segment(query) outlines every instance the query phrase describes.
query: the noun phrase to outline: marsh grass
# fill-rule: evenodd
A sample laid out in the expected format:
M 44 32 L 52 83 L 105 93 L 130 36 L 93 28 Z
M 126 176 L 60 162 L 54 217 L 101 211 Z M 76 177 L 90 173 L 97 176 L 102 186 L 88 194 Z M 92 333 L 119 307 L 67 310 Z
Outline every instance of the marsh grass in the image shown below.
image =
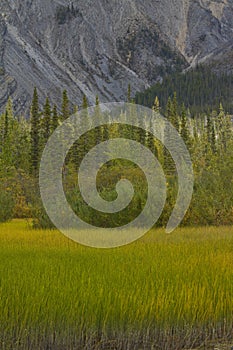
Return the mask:
M 152 231 L 140 240 L 128 246 L 107 250 L 88 248 L 74 243 L 56 231 L 31 230 L 29 222 L 17 220 L 0 226 L 0 350 L 21 349 L 25 350 L 50 349 L 56 350 L 79 349 L 185 349 L 216 343 L 220 340 L 226 342 L 232 339 L 233 319 L 233 228 L 229 227 L 191 228 L 179 229 L 168 236 L 162 229 Z

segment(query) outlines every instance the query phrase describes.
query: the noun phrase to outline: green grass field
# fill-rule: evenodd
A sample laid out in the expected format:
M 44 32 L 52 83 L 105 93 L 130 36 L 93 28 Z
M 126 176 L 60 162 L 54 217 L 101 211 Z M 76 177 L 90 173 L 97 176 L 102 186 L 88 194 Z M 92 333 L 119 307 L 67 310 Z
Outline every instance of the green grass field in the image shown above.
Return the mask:
M 24 220 L 0 225 L 0 350 L 23 349 L 27 350 L 108 349 L 189 349 L 219 342 L 226 342 L 232 340 L 233 316 L 233 227 L 179 229 L 168 236 L 163 230 L 155 230 L 133 244 L 120 248 L 109 250 L 94 249 L 81 246 L 71 241 L 56 231 L 33 231 Z

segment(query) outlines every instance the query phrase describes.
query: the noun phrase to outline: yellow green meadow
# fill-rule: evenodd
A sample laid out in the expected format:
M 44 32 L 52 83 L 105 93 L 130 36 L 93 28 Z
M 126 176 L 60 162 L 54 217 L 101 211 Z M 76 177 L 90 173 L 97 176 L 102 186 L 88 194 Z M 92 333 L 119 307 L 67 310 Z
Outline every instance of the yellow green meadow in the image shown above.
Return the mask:
M 48 349 L 56 350 L 79 349 L 188 349 L 207 346 L 215 342 L 226 342 L 232 340 L 233 330 L 233 227 L 182 228 L 169 235 L 163 229 L 153 230 L 140 240 L 130 245 L 113 249 L 95 249 L 82 246 L 70 240 L 55 230 L 33 230 L 27 221 L 16 220 L 0 225 L 0 350 L 23 349 L 27 350 Z

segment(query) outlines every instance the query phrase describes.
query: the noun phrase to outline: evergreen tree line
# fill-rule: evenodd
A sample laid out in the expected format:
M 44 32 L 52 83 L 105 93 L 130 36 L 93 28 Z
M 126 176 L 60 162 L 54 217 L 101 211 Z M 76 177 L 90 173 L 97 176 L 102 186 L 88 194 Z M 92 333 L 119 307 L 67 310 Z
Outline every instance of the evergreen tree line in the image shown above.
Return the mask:
M 151 107 L 156 96 L 159 98 L 163 113 L 165 109 L 168 98 L 173 95 L 176 90 L 178 103 L 184 103 L 185 107 L 188 108 L 192 116 L 202 113 L 207 113 L 218 108 L 219 104 L 222 103 L 224 107 L 228 112 L 233 114 L 233 75 L 224 73 L 217 74 L 212 71 L 210 67 L 200 65 L 183 73 L 179 72 L 173 73 L 164 78 L 163 83 L 158 83 L 143 92 L 137 92 L 135 99 L 136 103 L 144 106 Z
M 88 113 L 88 100 L 84 95 L 81 108 L 71 106 L 67 92 L 63 90 L 62 101 L 59 111 L 56 105 L 51 106 L 49 98 L 45 100 L 42 111 L 39 107 L 38 94 L 35 87 L 32 100 L 30 121 L 14 115 L 11 100 L 9 99 L 4 112 L 0 117 L 0 221 L 4 221 L 12 217 L 33 217 L 35 227 L 52 227 L 40 200 L 38 184 L 38 174 L 41 156 L 46 143 L 53 131 L 74 113 L 77 113 L 80 122 L 91 123 L 91 118 L 101 118 L 103 112 L 100 108 L 98 95 L 96 99 L 95 112 L 91 117 Z M 217 109 L 207 113 L 194 115 L 191 119 L 189 110 L 185 105 L 178 102 L 177 94 L 173 93 L 168 99 L 163 109 L 157 95 L 153 101 L 152 108 L 155 113 L 163 113 L 181 136 L 189 149 L 192 158 L 195 176 L 195 183 L 193 200 L 183 223 L 187 225 L 222 224 L 229 224 L 233 222 L 233 185 L 232 181 L 233 165 L 233 138 L 231 118 L 220 103 Z M 115 186 L 118 180 L 122 178 L 130 179 L 135 188 L 135 195 L 131 204 L 122 212 L 112 215 L 97 213 L 88 207 L 83 200 L 78 187 L 77 171 L 84 156 L 92 147 L 101 142 L 112 138 L 123 137 L 137 141 L 149 148 L 159 160 L 163 166 L 167 180 L 167 203 L 158 225 L 165 225 L 175 204 L 177 193 L 177 177 L 175 165 L 171 156 L 162 143 L 155 139 L 151 133 L 145 131 L 144 120 L 138 120 L 140 127 L 136 128 L 130 128 L 126 125 L 113 124 L 109 126 L 101 126 L 85 134 L 75 143 L 67 156 L 63 171 L 64 186 L 68 200 L 73 208 L 85 221 L 102 226 L 119 226 L 132 220 L 142 211 L 147 199 L 147 188 L 144 175 L 135 164 L 117 159 L 107 164 L 100 172 L 97 185 L 102 197 L 108 200 L 114 200 L 116 195 Z M 135 103 L 131 97 L 131 89 L 129 84 L 126 100 Z M 165 134 L 170 143 L 169 135 Z M 62 138 L 70 135 L 61 135 Z

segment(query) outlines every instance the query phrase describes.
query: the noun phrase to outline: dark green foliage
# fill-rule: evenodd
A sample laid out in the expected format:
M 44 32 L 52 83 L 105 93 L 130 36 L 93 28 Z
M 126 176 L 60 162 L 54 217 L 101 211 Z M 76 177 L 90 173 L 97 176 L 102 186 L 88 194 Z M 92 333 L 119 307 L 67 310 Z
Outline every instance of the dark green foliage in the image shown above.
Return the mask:
M 179 119 L 177 109 L 178 109 L 176 97 L 175 93 L 174 96 L 173 101 L 169 96 L 166 108 L 166 117 L 169 123 L 171 123 L 179 132 Z M 167 175 L 173 175 L 177 172 L 176 171 L 175 165 L 171 155 L 166 147 L 163 147 L 163 151 L 164 167 Z M 174 140 L 172 140 L 172 136 L 170 132 L 169 124 L 167 123 L 165 124 L 164 133 L 164 138 L 165 144 L 170 145 L 174 144 Z
M 35 203 L 34 204 L 31 211 L 33 218 L 32 224 L 34 229 L 51 229 L 55 228 L 53 224 L 49 218 L 42 203 L 40 199 L 37 199 L 39 200 Z
M 211 151 L 214 153 L 216 153 L 216 140 L 215 125 L 214 118 L 209 115 L 211 114 L 207 114 L 207 123 L 206 127 L 207 131 L 207 140 L 208 142 L 206 146 L 206 151 L 208 151 L 208 148 L 211 148 Z
M 164 78 L 163 83 L 162 84 L 158 83 L 145 91 L 146 92 L 136 94 L 135 101 L 138 104 L 144 105 L 151 108 L 157 95 L 159 99 L 164 113 L 169 96 L 173 96 L 175 90 L 177 94 L 177 99 L 179 104 L 184 103 L 186 108 L 189 108 L 192 115 L 209 111 L 210 110 L 218 109 L 221 100 L 228 112 L 233 113 L 233 75 L 220 74 L 218 75 L 212 72 L 210 68 L 205 66 L 198 66 L 197 68 L 189 70 L 185 73 L 174 73 Z
M 67 159 L 71 158 L 73 162 L 76 169 L 78 169 L 80 165 L 82 160 L 86 153 L 91 143 L 93 143 L 93 147 L 95 144 L 94 140 L 93 142 L 91 141 L 91 137 L 89 133 L 85 133 L 75 142 L 73 146 L 68 155 Z M 84 94 L 82 104 L 82 110 L 76 114 L 79 118 L 80 125 L 78 122 L 77 120 L 76 128 L 79 128 L 79 126 L 82 125 L 90 124 L 90 121 L 87 108 L 88 108 L 88 103 L 87 98 Z M 96 98 L 96 111 L 98 110 L 99 106 L 99 101 L 97 96 Z
M 171 122 L 178 132 L 179 132 L 180 125 L 179 124 L 179 115 L 178 111 L 177 96 L 176 92 L 174 92 L 173 100 L 171 106 L 171 113 L 170 120 Z
M 51 109 L 49 99 L 47 96 L 46 101 L 44 106 L 43 115 L 43 116 L 41 120 L 41 131 L 42 143 L 44 146 L 48 140 L 51 134 Z
M 57 107 L 58 106 L 54 105 L 52 115 L 51 130 L 51 132 L 54 132 L 58 126 L 59 124 L 57 109 Z
M 68 191 L 68 201 L 74 210 L 84 221 L 100 227 L 117 227 L 126 224 L 136 218 L 144 207 L 147 195 L 147 186 L 144 174 L 139 168 L 134 168 L 133 164 L 119 159 L 118 162 L 111 162 L 103 167 L 98 175 L 97 186 L 101 196 L 106 200 L 111 201 L 116 199 L 116 192 L 115 187 L 118 181 L 123 178 L 128 178 L 133 185 L 135 190 L 135 194 L 129 206 L 122 211 L 114 214 L 109 214 L 98 212 L 87 206 L 80 193 L 79 189 L 75 188 Z
M 115 124 L 101 126 L 96 128 L 92 127 L 94 121 L 101 122 L 103 116 L 97 95 L 93 114 L 87 112 L 88 102 L 86 96 L 83 96 L 82 110 L 76 113 L 77 119 L 76 127 L 79 128 L 82 124 L 90 126 L 92 130 L 80 137 L 74 145 L 67 157 L 63 170 L 63 184 L 70 203 L 76 212 L 87 222 L 105 227 L 114 226 L 119 226 L 132 220 L 140 213 L 147 199 L 147 185 L 139 168 L 131 162 L 118 159 L 107 163 L 98 174 L 97 187 L 102 197 L 111 201 L 116 199 L 116 193 L 115 186 L 121 178 L 129 179 L 135 187 L 135 195 L 129 207 L 113 216 L 95 212 L 86 205 L 79 192 L 77 175 L 80 164 L 83 158 L 94 145 L 112 138 L 123 138 L 135 140 L 149 148 L 155 155 L 163 166 L 166 178 L 167 188 L 167 201 L 164 211 L 157 225 L 165 225 L 174 207 L 178 191 L 176 168 L 173 160 L 166 148 L 153 137 L 152 133 L 145 131 L 149 126 L 152 131 L 156 125 L 146 125 L 143 117 L 138 121 L 139 127 L 132 128 L 127 125 Z M 190 151 L 193 162 L 195 181 L 193 201 L 183 223 L 187 225 L 210 224 L 233 224 L 232 203 L 233 190 L 232 185 L 233 158 L 232 154 L 233 144 L 231 119 L 220 103 L 217 110 L 203 115 L 197 115 L 193 118 L 189 118 L 190 113 L 183 103 L 181 106 L 174 90 L 166 102 L 165 113 L 165 142 L 173 144 L 172 136 L 169 132 L 166 121 L 172 123 L 180 134 Z M 0 189 L 0 199 L 4 212 L 0 210 L 0 220 L 6 220 L 11 217 L 12 203 L 11 199 L 16 199 L 16 204 L 14 210 L 14 217 L 28 217 L 29 213 L 34 217 L 33 226 L 39 228 L 53 227 L 41 203 L 38 187 L 38 170 L 40 157 L 44 143 L 59 124 L 56 104 L 51 112 L 49 100 L 46 98 L 42 119 L 39 109 L 37 91 L 35 87 L 32 101 L 30 126 L 26 120 L 14 118 L 9 103 L 5 113 L 0 118 L 0 181 L 11 185 Z M 69 118 L 69 100 L 66 91 L 63 91 L 62 114 L 64 119 Z M 161 109 L 158 97 L 153 99 L 153 109 L 157 114 Z M 130 113 L 134 113 L 135 106 L 133 103 Z M 127 99 L 131 98 L 129 89 Z M 90 167 L 90 174 L 93 169 L 94 165 Z M 11 176 L 12 171 L 15 175 Z
M 232 124 L 231 119 L 229 115 L 225 113 L 224 109 L 221 103 L 220 104 L 219 109 L 219 113 L 217 116 L 216 121 L 218 132 L 218 146 L 220 153 L 225 153 L 228 147 L 229 143 L 231 139 L 232 129 Z
M 6 140 L 8 136 L 9 128 L 9 117 L 7 108 L 5 112 L 5 116 L 4 131 L 4 140 Z
M 228 152 L 224 157 L 220 156 L 216 159 L 212 158 L 208 159 L 208 165 L 204 167 L 195 179 L 195 187 L 192 202 L 187 214 L 184 224 L 189 225 L 232 225 L 233 223 L 232 207 L 233 199 L 232 172 L 233 174 L 233 160 L 232 153 Z
M 31 108 L 31 158 L 30 162 L 31 166 L 31 173 L 35 176 L 37 176 L 39 167 L 40 150 L 39 141 L 40 116 L 39 111 L 39 107 L 37 90 L 35 87 L 34 90 Z
M 82 108 L 83 110 L 88 108 L 88 101 L 86 95 L 84 95 L 83 98 L 82 104 Z
M 62 96 L 62 105 L 61 116 L 61 120 L 63 121 L 69 118 L 70 114 L 69 105 L 69 100 L 68 95 L 66 90 L 64 90 Z
M 212 123 L 211 142 L 211 149 L 213 154 L 215 154 L 217 150 L 216 147 L 216 136 L 214 123 Z
M 132 100 L 131 95 L 131 86 L 132 85 L 128 84 L 127 98 L 127 102 L 130 103 L 131 103 Z
M 155 139 L 152 133 L 150 131 L 149 133 L 147 133 L 146 142 L 146 146 L 157 158 L 158 156 L 158 151 L 155 145 Z M 150 128 L 153 129 L 153 124 L 151 120 L 150 124 Z
M 181 129 L 180 133 L 183 140 L 188 148 L 191 146 L 191 140 L 190 131 L 188 126 L 188 122 L 186 114 L 186 112 L 184 104 L 182 105 L 181 118 Z
M 93 118 L 100 123 L 101 121 L 101 111 L 99 103 L 99 98 L 97 95 L 96 98 L 95 109 Z M 96 129 L 96 144 L 100 143 L 102 141 L 103 135 L 103 126 L 102 128 L 101 126 Z
M 164 145 L 163 150 L 164 168 L 166 175 L 170 176 L 174 176 L 176 172 L 175 164 L 170 153 L 166 147 Z M 172 145 L 172 138 L 169 131 L 170 131 L 168 125 L 166 124 L 164 132 L 165 134 L 164 138 L 166 143 L 169 146 L 171 143 Z M 169 148 L 171 147 L 167 147 Z
M 142 145 L 146 145 L 146 135 L 144 121 L 143 119 L 139 119 L 138 122 L 138 127 L 139 128 L 135 129 L 135 137 L 136 141 L 140 142 Z
M 12 193 L 5 188 L 1 186 L 0 187 L 0 223 L 5 222 L 13 218 L 14 210 L 14 204 L 15 206 L 14 199 Z
M 160 103 L 158 97 L 159 96 L 156 96 L 154 102 L 153 107 L 152 105 L 152 110 L 157 113 L 161 112 L 160 111 Z
M 84 95 L 83 98 L 82 106 L 82 110 L 80 116 L 81 121 L 82 125 L 90 125 L 90 120 L 88 110 L 88 101 L 86 95 Z M 89 147 L 91 141 L 90 139 L 90 135 L 89 133 L 85 133 L 82 138 L 82 140 L 80 146 L 82 158 L 86 153 Z
M 173 107 L 171 97 L 169 96 L 166 107 L 166 111 L 165 115 L 168 120 L 171 121 L 172 116 L 173 112 Z

